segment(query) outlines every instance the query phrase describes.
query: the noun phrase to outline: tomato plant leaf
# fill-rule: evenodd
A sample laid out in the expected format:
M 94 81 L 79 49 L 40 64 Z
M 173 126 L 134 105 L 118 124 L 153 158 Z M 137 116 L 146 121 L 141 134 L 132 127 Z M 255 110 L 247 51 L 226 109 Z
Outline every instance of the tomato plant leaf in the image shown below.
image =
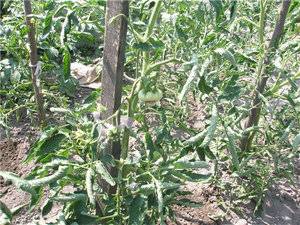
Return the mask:
M 112 186 L 116 185 L 115 184 L 115 182 L 113 178 L 105 167 L 101 161 L 97 161 L 94 163 L 95 167 L 95 172 L 99 174 L 101 177 L 103 179 Z
M 137 195 L 132 201 L 129 207 L 129 213 L 128 211 L 129 217 L 128 224 L 134 225 L 138 225 L 143 224 L 144 218 L 146 213 L 147 205 L 147 199 L 144 198 L 144 197 Z
M 53 202 L 51 200 L 47 199 L 43 204 L 41 208 L 42 208 L 41 210 L 42 216 L 46 216 L 52 209 L 53 207 Z
M 186 160 L 185 161 L 181 160 L 183 161 L 177 161 L 173 163 L 174 168 L 177 169 L 191 169 L 204 168 L 208 168 L 208 164 L 206 162 L 202 161 L 194 161 L 194 162 Z
M 198 87 L 201 92 L 207 94 L 211 93 L 213 90 L 213 88 L 208 85 L 206 81 L 204 76 L 201 76 L 199 81 L 198 83 Z
M 204 148 L 205 147 L 209 145 L 213 138 L 216 130 L 217 128 L 218 118 L 217 107 L 214 105 L 213 104 L 211 115 L 210 124 L 208 128 L 207 129 L 206 135 L 203 141 L 200 146 Z

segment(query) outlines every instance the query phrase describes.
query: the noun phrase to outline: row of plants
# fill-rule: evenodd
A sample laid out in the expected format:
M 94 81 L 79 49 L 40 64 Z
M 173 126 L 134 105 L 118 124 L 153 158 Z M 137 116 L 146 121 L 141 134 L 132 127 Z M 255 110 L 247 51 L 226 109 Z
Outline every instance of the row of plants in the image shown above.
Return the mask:
M 299 94 L 296 81 L 299 77 L 299 1 L 283 1 L 282 8 L 279 2 L 261 0 L 256 2 L 238 1 L 130 1 L 125 70 L 134 82 L 124 86 L 121 108 L 107 120 L 99 120 L 95 113 L 104 109 L 98 102 L 101 91 L 94 91 L 82 102 L 73 104 L 77 89 L 76 81 L 70 75 L 70 62 L 77 60 L 89 63 L 95 58 L 102 57 L 102 44 L 104 28 L 105 1 L 85 1 L 59 1 L 33 2 L 33 15 L 30 22 L 35 25 L 38 53 L 42 62 L 41 85 L 44 102 L 43 107 L 46 113 L 44 132 L 32 147 L 25 162 L 34 161 L 37 165 L 25 179 L 9 172 L 0 172 L 0 175 L 31 195 L 30 210 L 39 205 L 46 189 L 51 190 L 41 209 L 42 217 L 47 216 L 57 201 L 63 206 L 62 213 L 56 224 L 165 224 L 167 218 L 176 219 L 171 205 L 198 206 L 198 204 L 186 198 L 177 198 L 191 193 L 184 191 L 185 181 L 201 182 L 205 181 L 224 191 L 234 190 L 230 207 L 235 207 L 242 202 L 254 201 L 256 205 L 255 212 L 260 212 L 265 192 L 276 180 L 291 177 L 293 159 L 298 156 L 299 134 L 298 100 Z M 30 49 L 24 47 L 28 30 L 25 24 L 22 5 L 17 1 L 9 1 L 6 15 L 2 16 L 0 44 L 3 58 L 1 62 L 1 101 L 0 122 L 9 133 L 10 119 L 23 109 L 34 118 L 36 113 L 28 63 Z M 200 105 L 206 117 L 200 130 L 195 128 L 190 118 L 194 112 L 193 101 Z M 10 210 L 1 202 L 2 220 L 9 225 L 16 209 Z M 120 159 L 113 158 L 106 150 L 113 143 L 119 143 L 122 150 Z M 199 169 L 211 166 L 213 174 L 200 174 Z M 63 118 L 64 123 L 46 121 L 50 118 Z M 231 175 L 230 182 L 222 180 L 223 172 Z M 266 76 L 269 82 L 260 90 L 260 85 Z M 183 134 L 179 138 L 174 135 L 175 130 Z M 277 27 L 282 18 L 285 26 Z M 255 122 L 250 121 L 254 111 Z M 109 120 L 115 120 L 114 125 L 109 124 Z M 49 77 L 55 77 L 49 84 Z

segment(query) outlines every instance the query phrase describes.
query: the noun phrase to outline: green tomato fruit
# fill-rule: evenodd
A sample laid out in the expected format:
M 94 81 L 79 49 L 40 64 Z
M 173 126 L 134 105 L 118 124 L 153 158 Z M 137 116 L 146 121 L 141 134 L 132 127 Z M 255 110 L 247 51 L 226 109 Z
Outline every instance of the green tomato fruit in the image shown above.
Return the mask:
M 155 102 L 159 101 L 162 97 L 162 91 L 158 89 L 154 91 L 150 91 L 146 92 L 145 90 L 141 90 L 138 94 L 139 99 L 144 102 Z

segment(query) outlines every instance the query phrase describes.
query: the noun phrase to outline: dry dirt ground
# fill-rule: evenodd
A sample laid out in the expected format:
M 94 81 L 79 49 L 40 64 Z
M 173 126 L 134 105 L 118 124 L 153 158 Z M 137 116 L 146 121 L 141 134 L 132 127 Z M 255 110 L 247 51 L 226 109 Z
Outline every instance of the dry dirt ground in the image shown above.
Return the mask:
M 0 135 L 2 137 L 0 141 L 0 170 L 3 170 L 13 172 L 21 176 L 24 176 L 28 174 L 33 166 L 34 165 L 26 165 L 21 162 L 25 159 L 30 147 L 30 144 L 35 140 L 37 133 L 35 129 L 31 127 L 28 123 L 21 123 L 14 127 L 13 127 L 8 137 L 4 138 L 3 129 Z M 11 208 L 30 202 L 30 196 L 16 188 L 9 183 L 5 183 L 1 177 L 0 179 L 0 201 L 4 202 L 9 208 Z M 28 224 L 31 219 L 38 216 L 36 210 L 30 213 L 24 208 L 15 219 L 14 224 L 19 225 L 24 224 Z
M 184 197 L 190 199 L 202 205 L 201 207 L 197 208 L 178 206 L 174 206 L 176 218 L 176 223 L 168 221 L 168 225 L 227 225 L 231 224 L 236 225 L 265 225 L 300 225 L 300 159 L 295 164 L 295 173 L 294 178 L 295 184 L 293 185 L 283 181 L 275 185 L 267 192 L 265 201 L 263 205 L 263 212 L 261 218 L 255 218 L 252 213 L 253 207 L 251 204 L 243 206 L 241 211 L 228 207 L 227 208 L 225 203 L 221 201 L 220 197 L 222 194 L 212 186 L 206 183 L 187 183 L 185 189 L 193 194 Z M 28 174 L 33 165 L 26 165 L 22 163 L 28 153 L 30 146 L 38 135 L 37 131 L 27 123 L 22 122 L 13 127 L 9 138 L 3 138 L 4 135 L 2 130 L 0 142 L 0 170 L 6 170 L 14 172 L 22 176 Z M 0 200 L 10 207 L 14 207 L 29 202 L 29 196 L 11 185 L 0 180 Z M 39 219 L 39 209 L 36 209 L 29 213 L 25 207 L 15 218 L 13 224 L 16 225 L 27 225 L 34 219 Z
M 203 204 L 203 206 L 198 208 L 193 208 L 177 206 L 174 207 L 175 213 L 177 218 L 175 223 L 170 223 L 167 225 L 179 225 L 177 224 L 186 225 L 300 225 L 300 213 L 299 196 L 300 180 L 298 175 L 297 182 L 293 188 L 290 184 L 283 183 L 272 186 L 266 195 L 265 201 L 263 205 L 263 211 L 261 217 L 255 217 L 253 214 L 254 204 L 250 204 L 242 206 L 242 211 L 235 210 L 229 207 L 224 207 L 225 203 L 221 204 L 220 194 L 212 187 L 208 184 L 187 183 L 186 189 L 194 194 L 188 196 L 189 199 Z

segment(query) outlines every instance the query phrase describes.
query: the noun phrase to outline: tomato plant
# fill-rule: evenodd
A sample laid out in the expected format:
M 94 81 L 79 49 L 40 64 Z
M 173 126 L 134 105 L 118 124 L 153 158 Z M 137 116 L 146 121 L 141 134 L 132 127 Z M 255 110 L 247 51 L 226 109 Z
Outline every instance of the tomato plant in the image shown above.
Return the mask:
M 236 207 L 235 203 L 255 202 L 254 212 L 260 212 L 267 191 L 274 182 L 292 177 L 293 160 L 299 156 L 299 67 L 300 47 L 299 24 L 300 2 L 295 0 L 271 1 L 261 0 L 252 2 L 221 0 L 198 1 L 158 0 L 130 1 L 129 5 L 128 28 L 125 52 L 126 57 L 121 104 L 106 120 L 102 118 L 105 108 L 99 101 L 102 89 L 91 91 L 84 97 L 79 95 L 83 89 L 72 75 L 71 64 L 76 61 L 86 64 L 102 61 L 104 42 L 106 1 L 98 0 L 71 1 L 67 0 L 52 1 L 32 1 L 32 13 L 30 22 L 35 25 L 37 52 L 41 66 L 40 76 L 47 126 L 39 128 L 41 133 L 32 145 L 25 162 L 34 162 L 35 166 L 28 175 L 20 177 L 11 172 L 1 171 L 0 176 L 10 181 L 21 190 L 29 193 L 31 200 L 26 207 L 32 209 L 41 206 L 41 218 L 47 217 L 56 203 L 63 207 L 55 224 L 166 224 L 167 219 L 175 220 L 174 205 L 200 207 L 197 203 L 182 197 L 189 194 L 185 190 L 188 180 L 200 186 L 203 181 L 226 193 L 231 192 L 229 207 Z M 30 54 L 27 37 L 29 30 L 25 23 L 22 4 L 17 0 L 9 1 L 1 1 L 0 42 L 0 124 L 9 136 L 14 120 L 31 117 L 30 124 L 34 125 L 38 111 L 31 83 L 29 61 Z M 10 224 L 14 215 L 22 208 L 10 209 L 0 201 L 0 224 Z M 120 145 L 121 157 L 116 159 L 106 150 L 115 144 Z M 109 20 L 111 24 L 124 15 L 119 15 Z

